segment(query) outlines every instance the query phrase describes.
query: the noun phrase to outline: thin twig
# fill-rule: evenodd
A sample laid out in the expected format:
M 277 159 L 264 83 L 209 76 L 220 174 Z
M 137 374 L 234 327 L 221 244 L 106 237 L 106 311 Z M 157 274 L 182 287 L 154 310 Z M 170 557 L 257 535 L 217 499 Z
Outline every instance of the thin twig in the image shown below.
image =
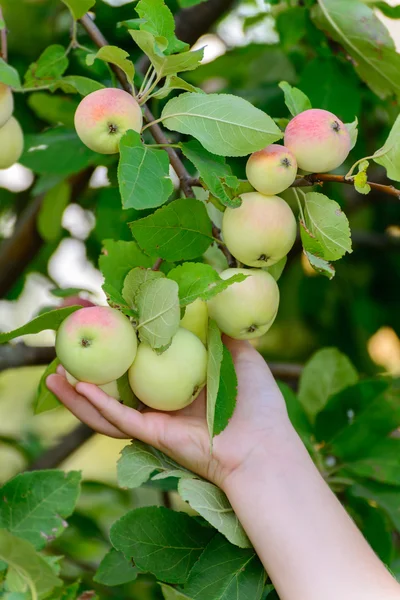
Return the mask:
M 4 25 L 4 26 L 0 31 L 0 37 L 1 49 L 0 53 L 2 58 L 6 63 L 8 60 L 8 56 L 7 35 L 7 30 L 3 14 L 2 8 L 0 5 L 0 21 L 3 21 Z
M 154 271 L 158 271 L 163 261 L 163 259 L 162 258 L 158 258 L 155 262 L 153 266 L 152 265 L 152 270 Z
M 57 444 L 49 449 L 35 460 L 27 469 L 29 471 L 56 468 L 78 448 L 89 439 L 93 436 L 95 432 L 85 424 L 81 423 L 70 432 L 64 436 L 62 440 Z
M 312 185 L 322 185 L 326 182 L 331 182 L 345 184 L 354 186 L 354 179 L 350 178 L 347 180 L 345 176 L 332 174 L 312 174 L 296 179 L 292 185 L 292 187 L 306 187 Z M 400 199 L 400 190 L 391 185 L 385 185 L 369 181 L 367 182 L 371 188 L 379 192 L 394 196 Z

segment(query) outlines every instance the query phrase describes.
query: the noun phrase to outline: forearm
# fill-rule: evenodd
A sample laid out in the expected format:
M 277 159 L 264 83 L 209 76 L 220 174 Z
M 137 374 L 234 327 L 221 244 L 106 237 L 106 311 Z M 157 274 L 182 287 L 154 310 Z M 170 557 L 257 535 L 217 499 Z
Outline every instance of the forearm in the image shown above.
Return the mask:
M 296 433 L 288 423 L 277 432 L 275 443 L 268 441 L 264 448 L 256 449 L 248 462 L 225 482 L 224 489 L 263 563 L 282 600 L 400 600 L 400 588 L 374 553 L 335 496 L 321 477 Z

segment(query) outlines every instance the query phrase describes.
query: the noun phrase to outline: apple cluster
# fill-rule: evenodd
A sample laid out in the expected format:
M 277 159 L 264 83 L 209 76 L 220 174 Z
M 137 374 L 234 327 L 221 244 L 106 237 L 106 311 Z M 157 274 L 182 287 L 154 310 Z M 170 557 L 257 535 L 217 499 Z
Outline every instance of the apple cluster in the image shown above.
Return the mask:
M 178 331 L 165 351 L 159 354 L 145 342 L 138 344 L 136 333 L 129 319 L 117 310 L 106 307 L 83 308 L 70 315 L 61 325 L 57 334 L 56 351 L 71 383 L 85 381 L 99 385 L 111 396 L 119 398 L 117 380 L 127 373 L 132 390 L 138 399 L 154 409 L 178 410 L 191 403 L 205 384 L 207 364 L 207 333 L 209 316 L 215 321 L 222 332 L 234 338 L 245 340 L 259 337 L 268 331 L 275 319 L 279 305 L 279 287 L 268 269 L 286 257 L 296 239 L 296 219 L 289 205 L 278 195 L 293 184 L 299 168 L 304 172 L 320 172 L 335 169 L 345 160 L 351 148 L 350 134 L 344 124 L 333 113 L 318 109 L 308 109 L 290 120 L 284 135 L 284 145 L 273 144 L 251 155 L 246 166 L 247 179 L 256 191 L 242 194 L 240 208 L 225 208 L 222 224 L 223 242 L 242 267 L 226 269 L 219 275 L 224 281 L 239 273 L 246 276 L 243 281 L 233 283 L 207 301 L 198 299 L 187 307 Z M 86 96 L 78 106 L 75 116 L 76 131 L 83 142 L 94 151 L 106 154 L 118 153 L 120 139 L 128 129 L 141 132 L 142 118 L 140 106 L 130 94 L 120 89 L 103 89 Z
M 10 167 L 19 160 L 23 150 L 23 145 L 24 141 L 22 129 L 17 119 L 13 117 L 14 103 L 12 91 L 7 85 L 0 83 L 0 169 L 6 169 Z

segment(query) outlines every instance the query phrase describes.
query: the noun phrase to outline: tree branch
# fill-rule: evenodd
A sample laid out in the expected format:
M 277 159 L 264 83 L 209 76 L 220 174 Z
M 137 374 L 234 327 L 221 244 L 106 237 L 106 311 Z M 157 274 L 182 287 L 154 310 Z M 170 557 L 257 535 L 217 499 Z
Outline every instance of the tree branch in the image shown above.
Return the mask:
M 0 345 L 0 372 L 10 368 L 16 368 L 24 366 L 43 365 L 48 365 L 55 357 L 55 348 L 52 346 L 45 346 L 41 347 L 29 346 L 23 343 L 19 343 L 15 344 L 10 344 Z
M 81 423 L 70 432 L 64 436 L 60 442 L 47 450 L 32 463 L 28 466 L 27 470 L 30 471 L 56 468 L 67 458 L 96 433 L 85 424 Z
M 310 174 L 295 180 L 291 187 L 306 187 L 312 185 L 322 185 L 326 182 L 331 182 L 345 184 L 354 186 L 354 182 L 353 178 L 347 179 L 344 176 L 326 173 L 328 174 Z M 368 182 L 371 188 L 379 192 L 396 197 L 396 198 L 400 199 L 400 190 L 391 185 L 385 185 L 369 181 Z
M 8 60 L 8 56 L 7 35 L 7 30 L 3 14 L 2 8 L 0 5 L 0 22 L 2 21 L 4 23 L 4 27 L 0 30 L 0 55 L 6 63 Z

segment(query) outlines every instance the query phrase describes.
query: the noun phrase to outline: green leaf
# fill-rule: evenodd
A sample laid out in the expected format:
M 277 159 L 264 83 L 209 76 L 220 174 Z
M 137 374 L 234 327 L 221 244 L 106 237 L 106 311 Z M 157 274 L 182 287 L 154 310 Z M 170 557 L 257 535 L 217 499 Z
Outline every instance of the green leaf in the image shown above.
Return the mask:
M 215 408 L 214 419 L 213 436 L 217 435 L 224 430 L 233 414 L 236 405 L 237 389 L 237 378 L 233 361 L 231 354 L 227 347 L 223 344 L 223 355 L 221 364 L 219 385 Z
M 174 201 L 158 210 L 153 214 L 130 224 L 133 235 L 142 249 L 148 254 L 155 255 L 170 261 L 185 260 L 196 258 L 205 252 L 212 242 L 212 225 L 203 202 L 189 198 L 183 198 Z
M 28 105 L 39 118 L 40 119 L 54 126 L 58 125 L 61 123 L 67 127 L 74 128 L 74 116 L 77 106 L 75 99 L 59 95 L 54 95 L 44 92 L 35 92 L 30 94 L 27 100 Z
M 303 6 L 294 6 L 286 10 L 279 12 L 276 18 L 276 28 L 279 34 L 280 40 L 282 45 L 285 49 L 289 50 L 306 36 L 307 32 L 308 10 Z
M 179 4 L 182 8 L 187 8 L 201 4 L 201 3 L 207 1 L 205 0 L 178 0 Z
M 232 508 L 227 497 L 223 491 L 213 484 L 208 482 L 189 478 L 179 480 L 178 487 L 178 492 L 185 501 L 215 528 L 229 540 L 233 544 L 242 548 L 247 548 L 251 547 L 251 543 Z
M 279 82 L 279 86 L 284 93 L 285 103 L 290 113 L 293 117 L 306 110 L 312 108 L 311 102 L 307 96 L 300 89 L 293 87 L 286 81 Z
M 134 64 L 129 59 L 129 53 L 117 46 L 107 45 L 99 49 L 96 54 L 89 54 L 86 58 L 86 62 L 88 66 L 92 66 L 96 58 L 106 62 L 118 66 L 125 74 L 129 83 L 133 88 L 133 79 L 135 72 Z
M 83 96 L 89 95 L 91 93 L 100 89 L 104 89 L 106 87 L 99 82 L 89 78 L 81 76 L 75 75 L 69 75 L 62 78 L 56 82 L 51 86 L 51 90 L 54 91 L 60 88 L 66 93 L 77 93 Z
M 263 567 L 257 556 L 253 550 L 239 548 L 231 544 L 221 535 L 217 533 L 191 571 L 187 582 L 184 587 L 184 592 L 194 600 L 242 600 L 260 600 L 262 596 L 266 575 Z
M 16 69 L 15 69 L 1 58 L 0 59 L 0 82 L 10 86 L 15 89 L 21 89 L 21 83 L 19 74 Z
M 335 268 L 327 261 L 311 253 L 306 250 L 303 250 L 309 262 L 312 267 L 316 272 L 325 276 L 331 280 L 335 275 Z
M 158 207 L 165 203 L 173 192 L 173 184 L 169 175 L 169 162 L 167 152 L 151 148 L 142 143 L 140 134 L 129 130 L 120 141 L 120 156 L 118 170 L 118 177 L 123 209 L 133 208 L 139 210 Z
M 117 388 L 119 396 L 119 401 L 126 406 L 137 409 L 138 405 L 138 401 L 133 392 L 130 386 L 128 372 L 127 372 L 116 380 L 117 384 Z
M 43 548 L 48 540 L 61 534 L 64 530 L 66 525 L 64 519 L 72 514 L 79 495 L 81 476 L 80 472 L 72 471 L 68 473 L 58 470 L 49 470 L 19 474 L 5 484 L 1 489 L 2 502 L 0 506 L 0 527 L 7 529 L 13 534 L 25 539 L 39 549 Z
M 357 372 L 349 359 L 335 348 L 325 348 L 316 352 L 305 366 L 300 379 L 299 390 L 299 399 L 311 421 L 314 421 L 316 416 L 326 405 L 330 397 L 347 387 L 357 382 L 358 378 Z
M 229 193 L 229 189 L 226 180 L 233 175 L 230 167 L 223 157 L 212 154 L 205 150 L 198 141 L 192 140 L 181 145 L 183 154 L 193 163 L 199 173 L 201 179 L 210 191 L 223 205 L 233 207 L 240 206 L 241 201 L 234 192 Z
M 353 496 L 359 498 L 365 498 L 371 505 L 371 502 L 383 509 L 388 515 L 397 531 L 400 532 L 400 515 L 398 497 L 399 499 L 399 488 L 370 481 L 365 481 L 361 484 L 357 484 L 352 486 L 348 492 Z
M 50 85 L 61 77 L 68 67 L 69 62 L 66 53 L 66 49 L 60 45 L 56 44 L 47 47 L 40 56 L 38 60 L 32 64 L 30 66 L 24 76 L 24 87 L 37 87 L 45 85 Z
M 120 459 L 118 460 L 117 467 L 118 483 L 121 488 L 135 488 L 139 487 L 148 480 L 153 472 L 158 471 L 162 473 L 165 477 L 169 477 L 173 473 L 175 477 L 195 477 L 195 475 L 182 467 L 177 463 L 161 452 L 153 447 L 134 439 L 130 445 L 123 448 Z
M 386 170 L 389 178 L 395 181 L 400 181 L 400 114 L 396 120 L 383 147 L 376 151 L 372 157 L 375 162 L 383 166 Z
M 215 533 L 213 529 L 204 527 L 195 519 L 183 513 L 179 513 L 163 507 L 147 507 L 133 510 L 129 512 L 115 523 L 111 528 L 110 535 L 113 546 L 118 550 L 122 551 L 127 558 L 132 558 L 140 570 L 150 572 L 163 581 L 171 583 L 181 583 L 185 582 L 192 568 Z
M 352 150 L 355 146 L 357 141 L 358 135 L 358 119 L 356 116 L 354 121 L 350 123 L 346 123 L 345 126 L 347 129 L 350 135 L 351 145 Z
M 318 6 L 315 6 L 312 15 L 315 24 L 343 47 L 351 57 L 356 72 L 379 97 L 385 98 L 393 94 L 400 95 L 400 56 L 396 51 L 394 43 L 385 26 L 368 6 L 359 0 L 318 0 Z
M 282 274 L 287 262 L 287 256 L 285 256 L 276 263 L 275 264 L 270 266 L 271 267 L 264 267 L 263 270 L 271 274 L 273 278 L 277 281 L 279 280 Z
M 102 288 L 107 297 L 107 301 L 110 307 L 115 308 L 119 310 L 124 314 L 130 317 L 137 318 L 137 312 L 129 308 L 121 294 L 114 286 L 107 282 L 102 285 Z
M 169 8 L 165 5 L 163 0 L 140 0 L 136 6 L 135 9 L 139 16 L 145 22 L 140 24 L 140 29 L 144 31 L 148 31 L 156 37 L 163 37 L 168 41 L 167 54 L 171 54 L 176 52 L 180 52 L 188 48 L 188 44 L 180 41 L 175 35 L 175 24 L 173 16 Z
M 103 558 L 93 578 L 94 581 L 103 585 L 110 586 L 122 585 L 135 580 L 138 574 L 138 569 L 133 565 L 132 561 L 125 558 L 122 552 L 118 552 L 113 547 Z
M 160 49 L 156 39 L 150 32 L 145 31 L 129 30 L 129 33 L 135 42 L 144 53 L 148 56 L 156 71 L 159 79 L 170 75 L 174 75 L 179 72 L 194 70 L 198 67 L 203 57 L 203 49 L 195 51 L 190 51 L 168 56 L 165 56 Z M 168 41 L 164 38 L 165 42 Z
M 141 267 L 136 267 L 130 271 L 125 278 L 122 293 L 123 298 L 132 309 L 137 310 L 136 303 L 136 296 L 139 290 L 140 286 L 150 280 L 158 279 L 164 277 L 164 274 L 158 271 L 153 271 L 150 269 L 145 269 Z
M 187 82 L 183 79 L 177 76 L 173 75 L 167 76 L 164 86 L 161 89 L 154 93 L 152 93 L 152 98 L 162 99 L 169 95 L 173 90 L 182 90 L 190 92 L 205 93 L 202 89 L 195 86 Z
M 208 94 L 184 93 L 169 101 L 165 106 L 162 112 L 161 118 L 164 124 L 168 129 L 193 136 L 211 153 L 223 156 L 244 156 L 260 149 L 282 138 L 282 133 L 272 119 L 266 114 L 242 98 L 226 94 Z
M 69 9 L 74 19 L 77 20 L 83 17 L 94 5 L 97 0 L 61 0 Z
M 292 388 L 285 383 L 278 381 L 278 386 L 285 400 L 286 405 L 290 421 L 303 440 L 309 442 L 312 434 L 312 429 L 306 413 L 298 398 Z
M 15 536 L 4 529 L 0 531 L 0 557 L 25 580 L 29 588 L 31 598 L 44 597 L 50 593 L 54 588 L 62 585 L 62 580 L 55 576 L 52 568 L 46 560 L 36 552 L 34 547 L 27 541 Z
M 367 194 L 371 191 L 371 187 L 368 183 L 367 174 L 367 170 L 369 166 L 369 161 L 365 160 L 358 164 L 358 172 L 354 179 L 354 186 L 357 192 L 361 194 Z
M 34 413 L 39 414 L 43 412 L 57 408 L 62 404 L 55 395 L 47 388 L 46 381 L 47 377 L 52 374 L 55 374 L 57 368 L 60 363 L 58 359 L 56 358 L 48 365 L 43 374 L 41 378 L 35 398 L 34 403 Z
M 175 588 L 162 583 L 159 583 L 163 596 L 164 600 L 191 600 L 188 596 L 177 589 Z
M 178 332 L 180 321 L 180 310 L 178 293 L 179 289 L 176 282 L 165 278 L 159 278 L 157 279 L 150 279 L 141 285 L 135 298 L 137 304 L 139 315 L 139 322 L 137 328 L 141 341 L 146 342 L 154 349 L 159 349 L 169 345 L 173 336 Z
M 352 253 L 350 230 L 348 221 L 346 216 L 342 211 L 338 203 L 323 194 L 315 192 L 310 192 L 305 195 L 305 212 L 306 224 L 309 230 L 319 243 L 322 249 L 322 258 L 326 260 L 337 260 L 343 256 L 346 252 Z
M 108 240 L 104 240 L 104 252 L 99 259 L 99 266 L 107 284 L 113 286 L 117 291 L 121 293 L 125 278 L 131 269 L 138 266 L 150 269 L 155 260 L 144 254 L 135 242 L 131 242 Z
M 19 162 L 39 174 L 63 175 L 64 177 L 81 171 L 95 162 L 98 156 L 81 142 L 75 131 L 60 126 L 37 134 L 29 134 L 25 136 L 25 143 L 24 152 Z
M 62 219 L 64 211 L 69 202 L 71 191 L 70 185 L 66 181 L 62 181 L 50 191 L 45 194 L 38 216 L 37 225 L 39 233 L 44 240 L 48 242 L 55 242 L 60 236 L 62 232 Z
M 380 441 L 367 450 L 358 460 L 347 462 L 345 466 L 346 470 L 362 478 L 370 479 L 392 485 L 400 486 L 400 439 L 396 438 L 388 438 Z
M 49 311 L 39 316 L 22 326 L 10 332 L 0 333 L 0 344 L 6 343 L 15 338 L 23 335 L 39 333 L 44 330 L 49 329 L 57 330 L 63 320 L 72 313 L 81 308 L 81 306 L 71 306 Z
M 210 319 L 207 338 L 208 342 L 208 353 L 207 376 L 207 385 L 206 389 L 207 405 L 206 411 L 207 423 L 211 444 L 212 446 L 212 439 L 214 435 L 214 429 L 216 406 L 220 382 L 221 367 L 224 354 L 223 345 L 221 338 L 221 333 L 218 327 L 214 321 Z
M 378 2 L 373 2 L 373 6 L 378 9 L 386 16 L 393 19 L 400 19 L 400 6 L 397 5 L 393 6 L 388 4 L 384 1 L 376 1 Z
M 209 265 L 202 263 L 193 263 L 187 262 L 169 271 L 168 278 L 176 281 L 179 287 L 179 296 L 181 306 L 186 306 L 199 298 L 203 300 L 208 300 L 222 291 L 235 282 L 240 282 L 246 280 L 246 275 L 238 274 L 226 280 L 221 279 L 217 272 Z

